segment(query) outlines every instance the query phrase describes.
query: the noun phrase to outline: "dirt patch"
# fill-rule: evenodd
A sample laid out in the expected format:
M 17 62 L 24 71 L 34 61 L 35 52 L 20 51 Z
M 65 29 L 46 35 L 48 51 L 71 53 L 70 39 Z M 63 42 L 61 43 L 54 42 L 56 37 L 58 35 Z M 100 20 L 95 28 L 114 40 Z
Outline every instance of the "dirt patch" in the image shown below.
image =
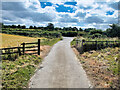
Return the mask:
M 40 51 L 41 51 L 40 54 L 41 58 L 44 58 L 49 52 L 51 48 L 51 46 L 45 45 L 43 46 L 41 46 Z
M 111 54 L 109 53 L 110 54 L 106 53 L 105 54 L 100 51 L 92 51 L 81 54 L 79 54 L 79 53 L 74 47 L 73 50 L 78 57 L 80 62 L 81 62 L 82 65 L 87 74 L 87 75 L 91 82 L 93 87 L 96 88 L 119 88 L 118 73 L 117 75 L 113 74 L 113 72 L 109 69 L 111 68 L 109 68 L 111 64 L 110 63 L 108 60 L 103 59 L 103 58 L 108 56 L 109 55 Z
M 45 46 L 40 46 L 40 54 L 41 58 L 44 58 L 49 52 L 51 48 L 51 46 L 47 45 L 43 45 Z M 24 53 L 28 54 L 33 53 L 37 53 L 37 51 L 27 51 Z M 32 48 L 35 49 L 37 50 L 37 48 Z M 33 54 L 36 55 L 38 54 Z
M 73 47 L 74 48 L 72 48 L 74 52 L 78 57 L 79 53 L 76 48 Z

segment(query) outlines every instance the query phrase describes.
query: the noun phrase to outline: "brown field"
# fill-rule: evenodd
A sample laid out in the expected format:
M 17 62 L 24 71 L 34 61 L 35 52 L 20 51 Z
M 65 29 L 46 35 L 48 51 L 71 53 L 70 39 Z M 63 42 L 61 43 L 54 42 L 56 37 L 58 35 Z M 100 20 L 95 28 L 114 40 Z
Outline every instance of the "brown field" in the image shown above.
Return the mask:
M 0 33 L 0 37 L 2 37 L 2 40 L 0 40 L 1 41 L 3 42 L 0 42 L 1 43 L 2 43 L 0 46 L 0 48 L 12 47 L 17 46 L 24 42 L 35 42 L 39 39 L 43 39 L 42 38 L 38 38 L 28 37 L 15 35 L 5 34 Z

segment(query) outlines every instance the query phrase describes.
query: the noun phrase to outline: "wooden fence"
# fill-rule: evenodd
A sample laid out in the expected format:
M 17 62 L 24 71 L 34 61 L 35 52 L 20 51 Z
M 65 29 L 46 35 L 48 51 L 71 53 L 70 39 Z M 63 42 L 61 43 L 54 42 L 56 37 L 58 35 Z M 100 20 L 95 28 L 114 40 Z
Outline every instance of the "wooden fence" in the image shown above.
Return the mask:
M 76 40 L 76 47 L 79 51 L 81 53 L 92 50 L 98 50 L 103 49 L 109 47 L 120 47 L 120 41 L 90 41 L 80 40 Z
M 20 55 L 29 54 L 36 54 L 40 55 L 40 39 L 38 39 L 38 42 L 28 43 L 22 43 L 20 47 L 16 47 L 4 48 L 0 49 L 0 53 L 1 51 L 0 55 L 11 54 L 15 54 L 16 53 Z

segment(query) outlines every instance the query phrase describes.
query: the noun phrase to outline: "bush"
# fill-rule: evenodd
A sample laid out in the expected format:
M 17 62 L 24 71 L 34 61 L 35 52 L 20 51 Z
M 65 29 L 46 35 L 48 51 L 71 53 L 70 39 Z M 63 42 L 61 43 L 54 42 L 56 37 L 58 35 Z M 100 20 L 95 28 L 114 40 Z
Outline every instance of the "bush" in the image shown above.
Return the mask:
M 114 24 L 110 26 L 112 28 L 108 28 L 106 31 L 107 36 L 110 37 L 119 37 L 120 39 L 120 26 L 116 24 Z
M 57 38 L 61 37 L 61 33 L 56 31 L 44 31 L 37 29 L 32 29 L 28 30 L 24 29 L 12 29 L 8 28 L 10 29 L 4 29 L 3 27 L 2 32 L 3 33 L 10 34 L 19 35 L 33 37 L 45 37 L 49 38 L 50 37 Z
M 62 34 L 63 36 L 72 37 L 77 36 L 78 32 L 77 34 L 77 31 L 63 31 Z
M 90 33 L 90 35 L 97 34 L 95 33 L 102 34 L 103 34 L 103 31 L 101 30 L 91 30 Z

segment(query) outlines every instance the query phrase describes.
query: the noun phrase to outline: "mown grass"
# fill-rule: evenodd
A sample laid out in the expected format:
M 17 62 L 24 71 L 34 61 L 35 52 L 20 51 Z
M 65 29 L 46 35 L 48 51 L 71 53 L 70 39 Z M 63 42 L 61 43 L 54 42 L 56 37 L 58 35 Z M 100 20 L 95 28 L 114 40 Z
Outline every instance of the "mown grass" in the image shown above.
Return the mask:
M 40 56 L 30 55 L 24 55 L 26 56 L 21 56 L 16 59 L 15 61 L 3 60 L 2 61 L 2 87 L 5 88 L 22 88 L 27 87 L 28 82 L 31 77 L 34 73 L 34 72 L 38 65 L 41 61 L 41 60 Z
M 0 48 L 12 47 L 17 46 L 24 42 L 37 42 L 38 39 L 46 39 L 44 38 L 38 38 L 28 37 L 16 35 L 4 34 L 0 33 L 0 36 L 2 36 L 2 47 Z
M 26 42 L 24 43 L 31 42 L 37 42 L 39 38 L 40 40 L 41 38 L 41 45 L 48 45 L 52 46 L 53 45 L 62 39 L 63 38 L 50 38 L 36 37 L 38 38 L 28 37 L 15 35 L 5 34 L 1 34 L 0 32 L 0 34 L 2 37 L 2 44 L 1 48 L 11 47 L 18 46 L 19 45 L 20 47 L 21 43 Z

